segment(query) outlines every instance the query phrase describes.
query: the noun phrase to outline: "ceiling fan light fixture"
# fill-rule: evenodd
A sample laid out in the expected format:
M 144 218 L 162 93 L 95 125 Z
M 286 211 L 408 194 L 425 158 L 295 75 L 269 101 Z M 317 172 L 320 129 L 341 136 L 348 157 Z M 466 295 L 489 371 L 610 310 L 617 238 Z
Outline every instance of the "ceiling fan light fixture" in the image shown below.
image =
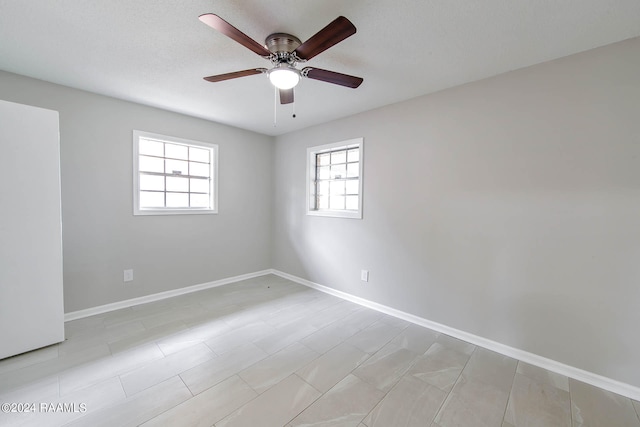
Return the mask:
M 299 83 L 300 79 L 300 72 L 295 68 L 287 64 L 279 64 L 267 72 L 270 81 L 276 88 L 285 90 L 290 89 L 294 87 Z
M 295 67 L 298 62 L 305 62 L 356 33 L 356 28 L 346 17 L 340 16 L 316 33 L 303 43 L 295 36 L 285 33 L 271 33 L 265 40 L 265 44 L 260 44 L 226 21 L 216 14 L 208 13 L 200 16 L 200 20 L 210 27 L 240 44 L 272 63 L 273 68 L 269 70 L 265 68 L 256 68 L 204 77 L 207 82 L 218 82 L 248 76 L 265 73 L 270 81 L 279 92 L 281 104 L 290 104 L 294 102 L 294 94 L 292 89 L 297 86 L 302 77 L 351 88 L 356 88 L 363 82 L 362 78 L 313 67 L 309 67 L 299 70 Z

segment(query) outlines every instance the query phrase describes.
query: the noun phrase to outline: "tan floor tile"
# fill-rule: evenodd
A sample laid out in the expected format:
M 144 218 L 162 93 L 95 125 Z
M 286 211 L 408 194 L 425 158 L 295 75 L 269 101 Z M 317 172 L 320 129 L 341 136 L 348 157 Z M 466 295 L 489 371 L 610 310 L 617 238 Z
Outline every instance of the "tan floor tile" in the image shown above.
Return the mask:
M 640 427 L 640 421 L 636 412 L 630 399 L 584 383 L 576 380 L 569 379 L 571 398 L 571 409 L 572 413 L 573 427 L 604 426 L 629 427 Z
M 372 354 L 376 352 L 399 334 L 403 329 L 378 321 L 347 339 L 346 342 L 370 354 Z
M 493 386 L 477 381 L 467 379 L 463 373 L 443 404 L 435 419 L 439 427 L 464 427 L 468 426 L 481 427 L 494 427 L 501 425 L 507 404 L 509 394 Z
M 296 372 L 297 375 L 318 390 L 324 393 L 330 389 L 365 360 L 369 358 L 369 354 L 346 343 L 338 345 Z
M 10 357 L 0 360 L 0 375 L 7 372 L 13 371 L 57 358 L 59 354 L 59 347 L 58 343 L 53 345 L 49 346 Z
M 260 339 L 264 336 L 276 332 L 275 328 L 261 321 L 257 321 L 241 327 L 233 329 L 216 337 L 210 339 L 205 342 L 212 350 L 218 354 L 222 354 L 225 352 L 230 351 L 244 344 Z
M 36 404 L 38 408 L 35 412 L 19 414 L 0 414 L 0 426 L 23 427 L 61 426 L 80 418 L 96 412 L 108 406 L 124 402 L 126 397 L 119 380 L 114 377 L 103 382 L 77 391 L 63 397 L 47 398 L 38 400 Z M 53 412 L 51 408 L 57 409 L 59 405 L 67 405 L 68 411 Z M 5 423 L 5 415 L 14 415 L 10 421 Z M 41 404 L 45 405 L 43 409 L 39 408 Z
M 293 427 L 322 426 L 322 427 L 337 426 L 346 427 L 351 426 L 356 427 L 373 407 L 383 398 L 384 393 L 376 389 L 353 375 L 349 375 L 305 410 L 289 424 Z
M 253 344 L 248 343 L 183 372 L 180 375 L 183 380 L 193 394 L 196 395 L 226 379 L 238 373 L 268 356 L 269 355 Z
M 94 427 L 111 427 L 116 426 L 120 427 L 137 426 L 142 423 L 189 399 L 192 395 L 180 379 L 176 376 L 126 399 L 116 406 L 108 406 L 95 412 L 89 412 L 84 416 L 69 424 L 69 427 L 89 426 Z
M 391 344 L 404 348 L 416 353 L 423 354 L 429 349 L 439 336 L 439 333 L 434 331 L 414 324 L 410 324 L 395 338 L 391 342 Z
M 263 392 L 300 368 L 304 366 L 319 356 L 317 353 L 301 344 L 295 343 L 275 354 L 265 358 L 239 373 L 240 377 L 259 393 Z
M 164 355 L 154 343 L 130 349 L 112 356 L 110 355 L 81 365 L 66 371 L 59 376 L 60 384 L 60 395 L 63 396 L 74 391 L 103 381 L 107 379 L 137 368 L 142 367 L 152 361 L 164 358 Z
M 172 426 L 209 427 L 256 397 L 257 393 L 250 388 L 246 383 L 236 376 L 232 376 L 226 380 L 190 399 L 174 407 L 141 425 L 144 427 L 159 426 L 157 427 Z
M 436 342 L 427 351 L 424 355 L 418 358 L 408 374 L 420 379 L 439 388 L 446 392 L 450 392 L 470 357 L 469 355 L 454 350 L 441 344 Z
M 301 343 L 319 353 L 324 353 L 341 343 L 361 330 L 352 324 L 345 324 L 342 322 L 336 322 L 325 327 L 313 333 L 301 340 Z
M 538 382 L 544 383 L 561 389 L 568 392 L 569 390 L 569 381 L 567 377 L 527 363 L 520 361 L 518 363 L 517 372 L 535 380 Z
M 126 372 L 120 375 L 120 381 L 128 397 L 147 388 L 212 359 L 217 356 L 204 344 L 202 343 L 196 345 L 156 360 L 151 361 L 138 368 Z
M 277 329 L 272 333 L 254 341 L 255 344 L 269 354 L 273 354 L 294 343 L 303 339 L 309 335 L 317 331 L 317 329 L 306 322 L 297 322 Z
M 487 427 L 500 425 L 502 423 L 515 373 L 517 362 L 513 359 L 479 347 L 473 353 L 470 359 L 436 417 L 435 421 L 440 427 L 469 426 Z
M 444 346 L 452 349 L 459 352 L 470 355 L 474 352 L 476 346 L 467 342 L 458 339 L 444 334 L 440 334 L 436 341 Z
M 465 367 L 463 372 L 468 378 L 472 378 L 476 381 L 491 385 L 508 394 L 512 386 L 517 364 L 517 360 L 483 348 L 477 348 L 474 352 Z
M 98 345 L 69 354 L 65 354 L 30 366 L 26 366 L 20 369 L 10 371 L 0 374 L 0 395 L 19 390 L 25 387 L 29 387 L 36 383 L 48 380 L 52 375 L 54 377 L 66 372 L 75 370 L 84 365 L 94 363 L 104 358 L 112 356 L 106 343 Z
M 246 427 L 250 426 L 271 427 L 280 427 L 284 425 L 322 395 L 308 384 L 295 375 L 291 375 L 214 425 L 217 427 Z
M 109 342 L 109 348 L 113 354 L 123 352 L 140 347 L 171 336 L 172 334 L 189 329 L 181 320 L 176 322 L 159 325 L 150 329 L 146 329 L 137 333 L 128 336 L 124 338 Z
M 544 382 L 538 382 L 521 374 L 516 374 L 510 396 L 504 421 L 515 426 L 548 427 L 571 427 L 571 407 L 569 393 Z
M 388 344 L 352 372 L 352 373 L 382 391 L 388 392 L 399 379 L 403 375 L 408 371 L 419 356 L 420 355 L 404 348 L 398 347 L 392 344 Z
M 209 321 L 173 334 L 166 338 L 157 340 L 156 343 L 165 355 L 168 355 L 192 346 L 204 342 L 229 331 L 232 328 L 222 320 L 214 321 Z M 185 324 L 190 323 L 189 319 L 185 319 Z
M 409 376 L 404 376 L 396 385 L 369 414 L 363 422 L 369 427 L 421 427 L 429 424 L 434 418 L 446 397 L 446 393 L 439 389 L 416 378 Z

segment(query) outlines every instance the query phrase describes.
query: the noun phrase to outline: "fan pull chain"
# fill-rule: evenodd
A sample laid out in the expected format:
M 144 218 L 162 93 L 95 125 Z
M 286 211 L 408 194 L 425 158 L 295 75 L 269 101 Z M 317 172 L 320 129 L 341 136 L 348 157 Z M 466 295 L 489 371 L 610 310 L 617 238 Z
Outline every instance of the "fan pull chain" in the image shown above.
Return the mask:
M 292 112 L 293 110 L 292 118 L 296 118 L 295 104 L 295 100 L 292 104 Z

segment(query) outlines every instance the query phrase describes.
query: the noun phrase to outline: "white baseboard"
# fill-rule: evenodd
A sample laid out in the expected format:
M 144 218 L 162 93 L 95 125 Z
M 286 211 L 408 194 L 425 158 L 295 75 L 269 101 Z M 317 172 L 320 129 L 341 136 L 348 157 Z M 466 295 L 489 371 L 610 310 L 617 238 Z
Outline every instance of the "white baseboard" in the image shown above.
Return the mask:
M 72 312 L 66 313 L 64 317 L 65 322 L 87 317 L 129 307 L 165 299 L 202 290 L 220 286 L 269 274 L 273 274 L 273 270 L 269 269 L 251 273 L 245 274 L 182 288 L 158 293 L 135 298 Z
M 550 359 L 479 336 L 438 323 L 371 301 L 328 287 L 310 281 L 278 270 L 270 270 L 269 272 L 303 285 L 335 296 L 372 309 L 451 336 L 473 344 L 548 370 L 636 400 L 640 402 L 640 388 Z

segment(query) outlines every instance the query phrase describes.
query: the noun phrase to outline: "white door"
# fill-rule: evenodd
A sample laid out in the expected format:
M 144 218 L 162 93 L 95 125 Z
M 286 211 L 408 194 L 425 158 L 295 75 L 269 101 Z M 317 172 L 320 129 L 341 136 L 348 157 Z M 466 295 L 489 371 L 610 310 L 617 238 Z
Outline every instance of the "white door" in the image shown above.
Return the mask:
M 62 256 L 58 112 L 4 101 L 0 100 L 0 359 L 55 343 L 64 340 L 64 319 L 62 273 Z

